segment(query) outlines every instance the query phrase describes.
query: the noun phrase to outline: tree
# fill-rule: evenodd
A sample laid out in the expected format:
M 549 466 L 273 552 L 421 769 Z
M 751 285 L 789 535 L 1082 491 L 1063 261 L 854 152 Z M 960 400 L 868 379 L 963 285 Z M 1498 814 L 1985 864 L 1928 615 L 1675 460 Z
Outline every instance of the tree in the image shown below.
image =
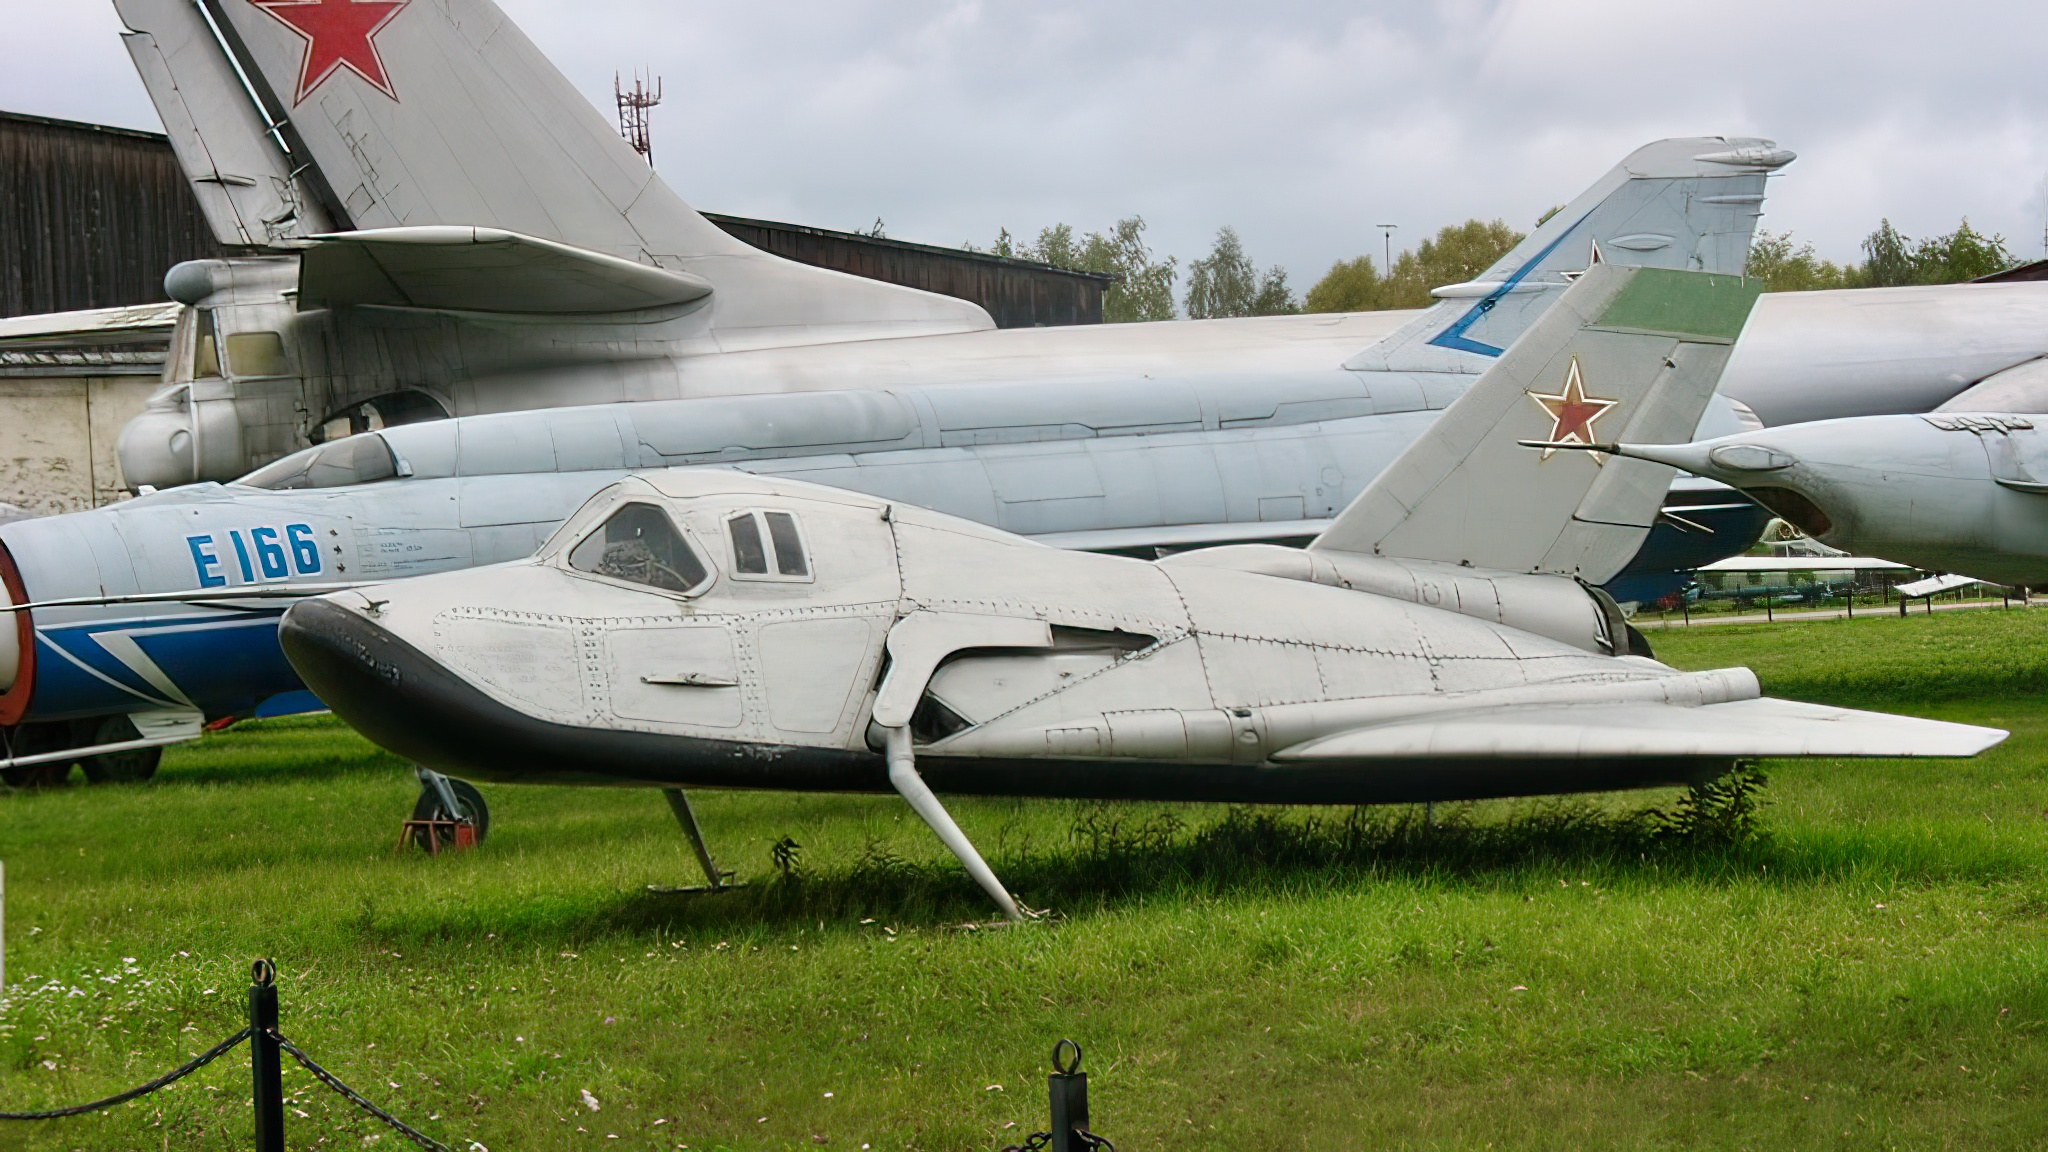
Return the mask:
M 1060 223 L 1041 230 L 1036 244 L 1018 249 L 1017 257 L 1071 270 L 1081 270 L 1081 253 L 1076 243 L 1073 227 Z
M 1172 320 L 1177 316 L 1173 292 L 1178 270 L 1175 258 L 1154 259 L 1142 236 L 1146 226 L 1142 217 L 1132 216 L 1118 221 L 1108 233 L 1092 232 L 1077 240 L 1075 230 L 1064 222 L 1042 229 L 1035 243 L 1018 244 L 1006 228 L 1000 232 L 991 253 L 998 256 L 1030 260 L 1069 270 L 1101 273 L 1115 278 L 1104 294 L 1104 322 L 1117 323 Z
M 1113 323 L 1172 320 L 1177 316 L 1173 291 L 1178 262 L 1171 256 L 1156 262 L 1143 239 L 1145 224 L 1141 217 L 1134 216 L 1118 221 L 1110 233 L 1090 233 L 1081 247 L 1079 269 L 1107 273 L 1117 277 L 1104 296 L 1104 321 Z
M 1892 226 L 1886 217 L 1878 229 L 1867 236 L 1861 245 L 1867 258 L 1860 277 L 1861 286 L 1878 287 L 1907 285 L 1917 283 L 1918 274 L 1911 247 L 1911 241 Z
M 1755 235 L 1745 269 L 1745 275 L 1763 280 L 1766 291 L 1776 292 L 1836 289 L 1855 286 L 1862 271 L 1853 264 L 1842 266 L 1819 259 L 1811 242 L 1794 249 L 1790 232 L 1775 234 L 1760 229 Z
M 1965 217 L 1953 233 L 1915 241 L 1899 232 L 1886 218 L 1862 243 L 1866 261 L 1858 281 L 1859 286 L 1876 287 L 1941 284 L 1963 282 L 2009 268 L 2019 262 L 2005 246 L 2002 235 L 1986 236 L 1973 230 Z
M 1935 284 L 1964 282 L 2011 268 L 2020 262 L 2006 247 L 2002 235 L 1985 236 L 1975 231 L 1964 217 L 1955 232 L 1921 241 L 1914 254 L 1922 276 L 1920 283 Z
M 1377 310 L 1382 281 L 1377 268 L 1369 256 L 1360 256 L 1350 261 L 1340 260 L 1333 264 L 1329 272 L 1309 290 L 1305 299 L 1305 311 L 1316 313 L 1366 311 Z
M 1423 240 L 1416 250 L 1401 252 L 1389 274 L 1381 277 L 1369 256 L 1338 262 L 1308 294 L 1309 311 L 1377 310 L 1427 307 L 1434 300 L 1429 294 L 1433 288 L 1474 280 L 1525 238 L 1500 219 L 1489 222 L 1473 219 L 1462 224 L 1443 227 L 1434 237 Z
M 1276 265 L 1260 275 L 1243 249 L 1242 241 L 1232 227 L 1220 229 L 1210 255 L 1191 263 L 1187 304 L 1188 317 L 1195 319 L 1290 314 L 1300 310 L 1287 284 L 1285 271 Z

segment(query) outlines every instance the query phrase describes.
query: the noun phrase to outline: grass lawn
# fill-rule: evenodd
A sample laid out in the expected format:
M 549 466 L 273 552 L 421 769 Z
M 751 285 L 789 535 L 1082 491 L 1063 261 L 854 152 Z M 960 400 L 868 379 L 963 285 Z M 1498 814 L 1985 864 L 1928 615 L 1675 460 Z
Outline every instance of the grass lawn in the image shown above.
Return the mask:
M 1015 890 L 1059 916 L 1032 929 L 963 931 L 986 903 L 900 802 L 884 798 L 705 793 L 697 801 L 714 847 L 752 886 L 713 898 L 648 895 L 648 882 L 695 882 L 695 867 L 658 795 L 641 791 L 490 788 L 495 830 L 482 851 L 435 860 L 391 849 L 416 792 L 407 768 L 326 719 L 255 724 L 171 753 L 153 785 L 0 796 L 11 1001 L 0 1014 L 0 1109 L 71 1104 L 138 1083 L 239 1028 L 250 958 L 274 955 L 282 972 L 285 1032 L 344 1078 L 457 1149 L 993 1149 L 1044 1125 L 1046 1054 L 1061 1035 L 1085 1045 L 1098 1130 L 1131 1149 L 2037 1148 L 2048 1142 L 2048 696 L 2048 612 L 2015 610 L 1658 633 L 1660 656 L 1683 668 L 1750 664 L 1776 694 L 2007 726 L 2014 738 L 1977 761 L 1772 764 L 1753 836 L 1658 834 L 1627 813 L 1676 803 L 1674 792 L 1446 810 L 1432 832 L 1406 811 L 1241 813 L 1194 807 L 960 801 L 953 810 Z M 98 1117 L 0 1128 L 5 1149 L 240 1149 L 249 1145 L 247 1058 L 237 1054 L 170 1091 Z M 401 1147 L 289 1065 L 292 1148 Z M 786 876 L 770 860 L 785 837 L 802 847 Z

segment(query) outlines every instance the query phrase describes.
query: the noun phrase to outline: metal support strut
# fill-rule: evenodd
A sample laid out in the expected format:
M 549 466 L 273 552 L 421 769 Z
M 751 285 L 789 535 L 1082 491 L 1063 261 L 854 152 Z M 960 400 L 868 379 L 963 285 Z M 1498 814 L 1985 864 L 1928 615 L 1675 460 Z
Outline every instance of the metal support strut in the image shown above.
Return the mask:
M 678 822 L 688 838 L 705 875 L 710 890 L 717 891 L 732 886 L 727 883 L 736 873 L 719 869 L 710 851 L 699 824 L 685 792 L 679 788 L 671 788 L 662 790 Z
M 887 728 L 888 775 L 892 785 L 956 856 L 975 880 L 1013 922 L 1022 922 L 1025 918 L 1015 901 L 916 770 L 911 734 L 908 727 Z

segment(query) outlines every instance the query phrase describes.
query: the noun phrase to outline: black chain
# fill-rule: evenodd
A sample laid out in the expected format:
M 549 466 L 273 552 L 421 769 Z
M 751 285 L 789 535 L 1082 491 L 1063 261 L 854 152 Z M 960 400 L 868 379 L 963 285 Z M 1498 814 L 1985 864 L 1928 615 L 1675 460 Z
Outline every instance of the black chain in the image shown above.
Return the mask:
M 0 1121 L 35 1121 L 65 1118 L 108 1109 L 160 1090 L 188 1076 L 230 1052 L 250 1038 L 251 1030 L 244 1028 L 218 1045 L 176 1069 L 143 1085 L 106 1099 L 83 1105 L 47 1111 L 14 1113 L 0 1112 Z
M 310 1073 L 328 1087 L 370 1115 L 379 1120 L 427 1152 L 453 1152 L 453 1150 L 402 1122 L 367 1099 L 322 1067 L 282 1035 L 272 1032 L 271 1036 L 284 1052 L 288 1053 Z
M 1038 1132 L 1030 1135 L 1023 1144 L 1006 1146 L 999 1152 L 1040 1152 L 1049 1145 L 1054 1136 L 1051 1132 Z M 1074 1133 L 1085 1152 L 1093 1152 L 1098 1149 L 1107 1152 L 1115 1152 L 1115 1147 L 1109 1140 L 1084 1129 L 1075 1129 Z

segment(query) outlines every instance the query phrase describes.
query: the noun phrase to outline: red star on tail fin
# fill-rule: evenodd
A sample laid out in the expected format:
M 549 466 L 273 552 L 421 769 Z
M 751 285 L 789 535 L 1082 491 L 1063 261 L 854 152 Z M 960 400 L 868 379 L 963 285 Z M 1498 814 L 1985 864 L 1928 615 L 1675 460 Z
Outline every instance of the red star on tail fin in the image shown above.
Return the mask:
M 1563 389 L 1557 394 L 1527 393 L 1553 421 L 1551 432 L 1544 440 L 1550 443 L 1595 443 L 1593 423 L 1609 410 L 1617 406 L 1619 401 L 1586 396 L 1578 357 L 1572 356 Z M 1554 453 L 1554 449 L 1544 449 L 1543 458 L 1547 459 Z
M 313 91 L 344 67 L 395 100 L 399 98 L 376 46 L 375 38 L 412 0 L 251 0 L 255 5 L 285 25 L 307 42 L 294 104 L 302 103 Z

